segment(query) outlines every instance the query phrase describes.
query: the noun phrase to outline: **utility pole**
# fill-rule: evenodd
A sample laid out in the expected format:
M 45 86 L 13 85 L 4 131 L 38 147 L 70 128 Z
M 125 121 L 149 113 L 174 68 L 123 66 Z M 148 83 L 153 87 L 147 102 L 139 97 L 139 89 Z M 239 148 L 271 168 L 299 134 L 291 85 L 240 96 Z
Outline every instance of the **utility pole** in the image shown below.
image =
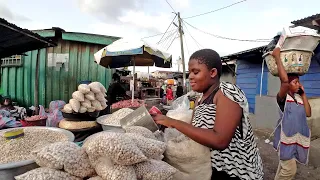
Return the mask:
M 180 36 L 181 53 L 182 66 L 183 72 L 183 83 L 182 83 L 185 88 L 186 85 L 186 74 L 185 63 L 184 54 L 183 39 L 183 31 L 182 27 L 181 23 L 182 25 L 182 20 L 180 16 L 180 12 L 177 13 L 179 25 L 178 27 Z

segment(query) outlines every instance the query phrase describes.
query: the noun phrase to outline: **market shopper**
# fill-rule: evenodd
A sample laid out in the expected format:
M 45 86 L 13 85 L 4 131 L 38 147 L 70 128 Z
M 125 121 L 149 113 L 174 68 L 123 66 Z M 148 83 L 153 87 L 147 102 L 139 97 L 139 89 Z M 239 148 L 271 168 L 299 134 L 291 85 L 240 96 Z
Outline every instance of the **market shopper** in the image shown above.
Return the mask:
M 247 100 L 243 91 L 238 86 L 228 83 L 220 82 L 220 78 L 222 69 L 222 64 L 219 54 L 213 50 L 209 49 L 202 49 L 192 54 L 189 63 L 189 77 L 192 90 L 203 94 L 201 98 L 197 100 L 193 115 L 192 125 L 184 122 L 173 119 L 163 115 L 153 115 L 155 121 L 159 124 L 176 129 L 195 141 L 210 148 L 211 152 L 211 159 L 213 172 L 212 179 L 223 180 L 233 179 L 250 180 L 258 180 L 263 179 L 262 162 L 254 137 L 252 129 L 248 117 L 249 113 Z
M 310 144 L 310 131 L 307 122 L 307 117 L 311 117 L 311 108 L 305 93 L 303 86 L 299 80 L 299 76 L 292 74 L 287 74 L 280 58 L 280 49 L 276 48 L 272 54 L 275 58 L 281 83 L 280 89 L 277 95 L 277 102 L 280 110 L 280 117 L 275 130 L 273 147 L 279 152 L 280 160 L 275 178 L 275 180 L 289 180 L 293 179 L 296 173 L 297 167 L 297 161 L 305 165 L 308 161 L 308 157 Z
M 125 89 L 121 86 L 120 81 L 120 76 L 116 73 L 114 73 L 112 77 L 113 81 L 113 82 L 109 87 L 107 93 L 107 106 L 108 104 L 107 110 L 107 114 L 110 114 L 111 105 L 117 102 L 118 102 L 117 97 L 129 98 L 126 94 L 126 93 Z

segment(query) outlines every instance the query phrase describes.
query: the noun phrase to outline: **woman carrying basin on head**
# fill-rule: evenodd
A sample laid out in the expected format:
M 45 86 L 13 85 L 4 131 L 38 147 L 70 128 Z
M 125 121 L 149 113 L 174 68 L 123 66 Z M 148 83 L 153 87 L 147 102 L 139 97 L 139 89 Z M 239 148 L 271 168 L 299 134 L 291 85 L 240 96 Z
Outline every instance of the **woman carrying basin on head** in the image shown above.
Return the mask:
M 184 122 L 173 119 L 163 115 L 154 115 L 154 120 L 159 124 L 176 129 L 195 141 L 210 148 L 211 152 L 211 159 L 213 172 L 212 179 L 223 180 L 233 179 L 250 180 L 258 180 L 263 179 L 262 162 L 254 137 L 251 125 L 248 118 L 249 112 L 247 99 L 244 93 L 238 86 L 224 82 L 220 82 L 220 78 L 222 69 L 222 64 L 219 54 L 213 50 L 209 49 L 202 49 L 192 54 L 189 63 L 189 79 L 192 90 L 203 94 L 201 98 L 197 100 L 193 115 L 193 120 L 191 125 Z
M 280 89 L 277 95 L 277 101 L 280 113 L 280 117 L 275 130 L 273 147 L 278 151 L 280 159 L 277 172 L 274 180 L 290 180 L 294 178 L 297 168 L 296 161 L 305 164 L 308 162 L 308 155 L 310 144 L 310 131 L 307 122 L 307 117 L 311 117 L 311 108 L 305 93 L 303 86 L 299 80 L 299 76 L 292 74 L 287 74 L 280 58 L 280 49 L 276 48 L 272 54 L 275 58 L 281 83 Z

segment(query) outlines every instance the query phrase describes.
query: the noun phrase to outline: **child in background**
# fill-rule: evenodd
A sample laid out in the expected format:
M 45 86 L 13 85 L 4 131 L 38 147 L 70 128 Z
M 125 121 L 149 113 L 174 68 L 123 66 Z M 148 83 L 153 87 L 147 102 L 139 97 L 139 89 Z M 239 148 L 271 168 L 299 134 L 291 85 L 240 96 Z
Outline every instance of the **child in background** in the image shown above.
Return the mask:
M 174 98 L 173 96 L 173 92 L 171 86 L 172 85 L 168 85 L 168 87 L 166 91 L 167 103 L 168 105 L 172 105 L 171 104 Z

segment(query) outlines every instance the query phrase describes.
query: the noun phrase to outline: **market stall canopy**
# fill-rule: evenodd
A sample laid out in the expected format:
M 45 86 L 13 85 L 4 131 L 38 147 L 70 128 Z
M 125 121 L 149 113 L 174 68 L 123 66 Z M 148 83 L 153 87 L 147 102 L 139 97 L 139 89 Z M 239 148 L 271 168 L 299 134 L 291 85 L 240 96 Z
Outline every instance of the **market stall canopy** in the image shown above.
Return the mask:
M 133 66 L 151 66 L 155 65 L 157 67 L 168 68 L 172 68 L 172 55 L 161 50 L 156 46 L 148 43 L 142 40 L 138 40 L 120 39 L 107 46 L 96 53 L 95 54 L 95 62 L 105 67 L 110 68 L 115 68 Z M 134 61 L 132 60 L 134 56 Z
M 40 49 L 52 46 L 56 46 L 56 44 L 52 42 L 52 41 L 41 36 L 26 29 L 23 29 L 11 23 L 10 23 L 4 19 L 0 18 L 0 35 L 1 33 L 0 40 L 0 58 L 8 57 L 14 55 L 21 54 L 25 52 L 33 50 Z

